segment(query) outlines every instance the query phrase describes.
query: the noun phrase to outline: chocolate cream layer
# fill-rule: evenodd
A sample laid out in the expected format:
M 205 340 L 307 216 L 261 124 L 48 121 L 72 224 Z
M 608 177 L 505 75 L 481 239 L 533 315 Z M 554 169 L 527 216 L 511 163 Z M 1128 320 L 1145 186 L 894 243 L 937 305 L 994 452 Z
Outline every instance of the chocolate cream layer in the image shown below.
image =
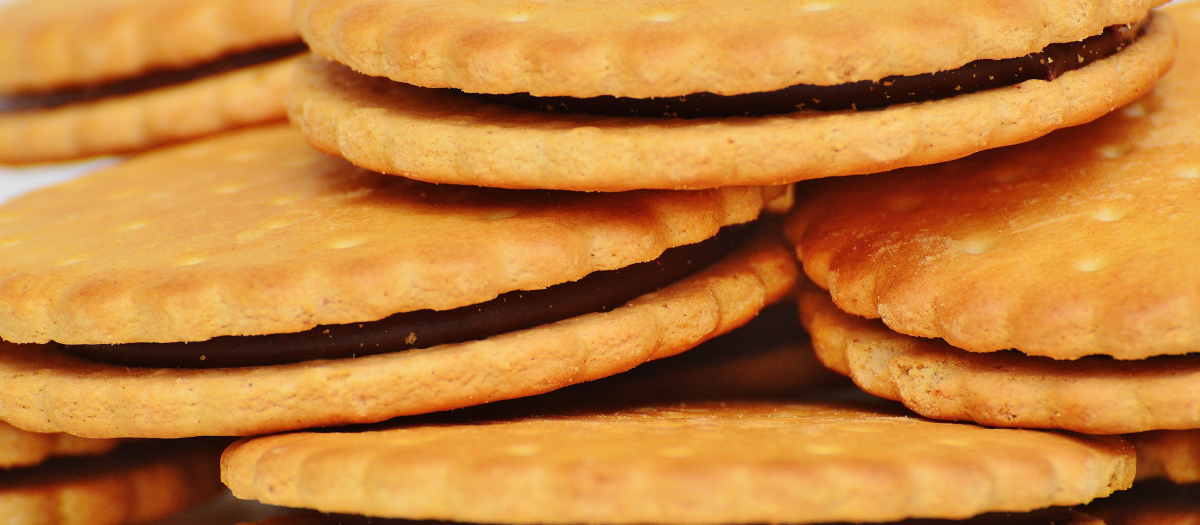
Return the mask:
M 90 102 L 106 98 L 122 96 L 186 83 L 235 70 L 267 63 L 304 52 L 308 49 L 301 41 L 226 55 L 216 60 L 191 68 L 154 70 L 136 77 L 95 85 L 66 88 L 47 92 L 25 94 L 7 97 L 0 96 L 0 113 L 51 109 L 72 104 Z
M 1032 79 L 1053 80 L 1066 73 L 1119 52 L 1141 35 L 1150 17 L 1139 22 L 1108 27 L 1102 33 L 1077 42 L 1051 44 L 1041 51 L 1016 58 L 973 61 L 957 69 L 910 76 L 890 76 L 877 81 L 864 81 L 830 86 L 796 85 L 775 91 L 726 96 L 704 92 L 685 96 L 643 99 L 607 96 L 585 98 L 532 96 L 527 93 L 509 94 L 471 94 L 488 101 L 533 110 L 603 115 L 682 118 L 757 116 L 787 113 L 807 109 L 825 111 L 877 109 L 891 105 L 940 99 L 1017 84 Z
M 657 259 L 619 269 L 592 273 L 577 281 L 555 285 L 541 290 L 507 292 L 488 302 L 442 311 L 424 310 L 394 314 L 379 321 L 334 325 L 323 325 L 298 333 L 245 336 L 223 336 L 200 342 L 182 343 L 134 343 L 107 345 L 60 345 L 65 351 L 84 359 L 134 367 L 177 368 L 209 368 L 262 366 L 293 363 L 316 359 L 343 359 L 483 339 L 495 335 L 534 327 L 585 314 L 612 310 L 639 296 L 655 291 L 706 267 L 733 251 L 745 239 L 749 225 L 726 226 L 714 237 L 699 243 L 668 249 Z

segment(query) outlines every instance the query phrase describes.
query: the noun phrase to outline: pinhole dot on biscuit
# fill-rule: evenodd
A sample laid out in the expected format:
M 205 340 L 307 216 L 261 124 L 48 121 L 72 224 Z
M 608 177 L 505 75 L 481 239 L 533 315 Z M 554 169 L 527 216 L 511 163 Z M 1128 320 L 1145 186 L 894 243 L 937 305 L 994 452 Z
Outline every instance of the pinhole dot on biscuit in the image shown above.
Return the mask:
M 983 254 L 993 249 L 995 245 L 995 239 L 988 237 L 973 237 L 961 241 L 959 245 L 962 250 L 969 254 L 976 255 Z
M 1177 177 L 1185 179 L 1195 179 L 1200 178 L 1200 167 L 1191 166 L 1193 167 L 1187 167 L 1180 169 L 1177 173 Z
M 1092 272 L 1100 270 L 1106 267 L 1107 265 L 1106 261 L 1101 257 L 1097 256 L 1090 256 L 1076 261 L 1075 265 L 1076 269 L 1085 272 Z
M 332 240 L 326 243 L 326 246 L 331 249 L 345 249 L 355 247 L 366 243 L 368 239 L 362 238 L 346 238 L 344 239 L 338 239 Z
M 518 444 L 507 447 L 506 451 L 509 455 L 516 456 L 524 456 L 524 457 L 536 455 L 539 449 L 536 446 L 528 444 Z
M 919 207 L 924 201 L 924 197 L 916 194 L 903 194 L 893 196 L 887 199 L 886 204 L 887 209 L 896 212 L 908 212 L 913 211 Z
M 1124 116 L 1132 118 L 1138 118 L 1146 116 L 1146 111 L 1144 107 L 1139 103 L 1133 103 L 1125 108 L 1122 112 Z
M 1101 147 L 1097 150 L 1099 154 L 1105 158 L 1112 159 L 1122 158 L 1132 152 L 1134 148 L 1134 144 L 1119 144 L 1117 145 L 1109 145 Z
M 1124 216 L 1125 212 L 1121 210 L 1115 210 L 1111 208 L 1103 208 L 1096 212 L 1093 216 L 1094 219 L 1104 222 L 1109 222 L 1118 220 Z

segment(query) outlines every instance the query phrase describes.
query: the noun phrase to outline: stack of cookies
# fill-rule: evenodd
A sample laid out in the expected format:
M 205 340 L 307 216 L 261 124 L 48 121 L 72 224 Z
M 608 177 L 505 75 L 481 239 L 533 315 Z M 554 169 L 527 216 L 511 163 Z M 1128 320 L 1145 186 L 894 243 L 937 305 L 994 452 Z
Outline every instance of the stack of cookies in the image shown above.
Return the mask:
M 1053 376 L 1053 360 L 1105 353 L 1124 359 L 1189 352 L 1188 296 L 1168 293 L 1188 273 L 1160 256 L 1156 273 L 1103 273 L 1146 251 L 1173 252 L 1163 223 L 1187 219 L 1184 195 L 1149 194 L 1165 211 L 1132 221 L 1136 188 L 1167 183 L 1145 175 L 1175 165 L 1174 187 L 1185 188 L 1190 139 L 1187 62 L 1154 89 L 1175 58 L 1175 25 L 1152 1 L 1025 0 L 1000 4 L 863 1 L 555 3 L 517 1 L 295 0 L 285 26 L 248 37 L 228 28 L 279 13 L 277 3 L 180 0 L 152 6 L 112 0 L 96 3 L 120 45 L 148 37 L 145 28 L 202 28 L 222 38 L 185 58 L 112 51 L 36 58 L 22 48 L 75 27 L 59 3 L 21 4 L 4 23 L 25 29 L 0 48 L 16 57 L 0 123 L 0 143 L 25 156 L 43 135 L 72 142 L 18 162 L 145 148 L 189 136 L 68 127 L 117 107 L 129 114 L 138 95 L 86 86 L 254 48 L 299 51 L 286 40 L 297 31 L 314 54 L 298 58 L 285 107 L 291 123 L 254 127 L 163 148 L 0 206 L 0 419 L 24 431 L 101 439 L 252 435 L 225 450 L 221 477 L 238 497 L 341 515 L 297 515 L 274 523 L 354 522 L 357 516 L 501 523 L 883 522 L 1077 506 L 1129 487 L 1136 478 L 1196 471 L 1196 463 L 1173 461 L 1192 434 L 1081 435 L 1122 433 L 1192 426 L 1181 397 L 1161 401 L 1140 395 L 1147 380 L 1163 393 L 1189 380 L 1151 358 L 1130 381 L 1072 378 L 1123 375 L 1128 363 L 1089 357 Z M 990 371 L 991 382 L 947 380 L 949 372 L 913 360 L 936 352 L 893 330 L 940 337 L 971 352 L 1009 349 L 1003 366 L 943 360 Z M 1028 385 L 1051 376 L 1079 393 L 1098 380 L 1109 399 L 1151 400 L 1138 412 L 1078 409 L 1081 402 Z M 1090 247 L 1074 261 L 1098 291 L 1043 269 L 1028 247 L 1040 231 L 1060 232 L 1037 254 L 1064 260 L 1064 242 Z M 1118 244 L 1077 237 L 1100 229 L 1060 220 L 1066 210 L 1130 231 Z M 1126 306 L 1128 330 L 1088 334 L 1086 312 L 1113 311 Z M 844 386 L 818 367 L 795 320 L 805 320 L 821 360 L 885 401 Z M 1099 524 L 1090 510 L 1051 509 L 1016 519 Z M 89 101 L 40 103 L 34 91 L 83 92 Z M 89 145 L 124 133 L 154 137 L 105 149 Z M 1200 33 L 1197 9 L 1181 8 L 1180 33 Z M 153 94 L 191 92 L 191 87 L 158 85 Z M 798 297 L 802 311 L 766 309 Z M 90 77 L 91 61 L 118 64 Z M 993 428 L 930 419 L 971 419 Z M 852 315 L 883 317 L 887 328 Z M 188 74 L 203 84 L 225 77 Z

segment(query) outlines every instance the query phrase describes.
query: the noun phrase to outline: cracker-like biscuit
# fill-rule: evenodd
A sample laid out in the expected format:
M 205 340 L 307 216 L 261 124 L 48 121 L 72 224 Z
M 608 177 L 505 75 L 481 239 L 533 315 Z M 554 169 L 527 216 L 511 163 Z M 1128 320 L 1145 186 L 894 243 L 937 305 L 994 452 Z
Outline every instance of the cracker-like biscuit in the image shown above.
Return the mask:
M 23 431 L 0 421 L 0 469 L 31 466 L 42 462 L 48 458 L 60 456 L 78 456 L 102 454 L 110 451 L 116 447 L 119 441 L 102 439 L 90 439 L 59 433 L 36 433 Z
M 765 117 L 681 119 L 627 118 L 527 110 L 488 102 L 452 91 L 422 88 L 358 74 L 344 66 L 314 58 L 303 61 L 288 99 L 288 114 L 315 147 L 369 169 L 434 182 L 521 188 L 616 191 L 640 188 L 701 188 L 735 184 L 778 184 L 820 177 L 866 173 L 949 160 L 986 149 L 1027 141 L 1062 127 L 1086 123 L 1146 93 L 1172 63 L 1174 52 L 1173 26 L 1166 16 L 1156 14 L 1144 35 L 1119 53 L 1067 73 L 1051 82 L 1039 80 L 933 101 L 892 106 L 880 111 L 801 112 Z
M 1164 478 L 1176 483 L 1193 483 L 1200 482 L 1200 428 L 1187 430 L 1163 430 L 1138 433 L 1124 436 L 1135 448 L 1138 462 L 1137 471 L 1137 479 Z
M 1129 359 L 1200 351 L 1200 268 L 1190 262 L 1200 256 L 1200 239 L 1192 225 L 1200 220 L 1200 206 L 1195 196 L 1200 188 L 1200 145 L 1193 139 L 1200 131 L 1200 53 L 1186 52 L 1150 95 L 1099 121 L 1009 149 L 986 152 L 960 161 L 865 178 L 821 181 L 797 189 L 801 196 L 788 227 L 808 274 L 819 286 L 831 290 L 838 307 L 857 315 L 880 318 L 894 330 L 911 335 L 942 338 L 955 346 L 976 352 L 1016 348 L 1024 353 L 1068 360 L 1098 353 Z M 1182 49 L 1200 50 L 1200 3 L 1167 8 L 1178 21 Z
M 731 402 L 648 408 L 448 425 L 415 425 L 355 433 L 299 433 L 241 440 L 222 456 L 222 477 L 237 497 L 296 507 L 386 517 L 517 523 L 718 523 L 884 521 L 915 517 L 963 518 L 989 511 L 1022 511 L 1049 506 L 1079 504 L 1126 487 L 1133 481 L 1133 449 L 1121 439 L 937 423 L 891 411 L 844 403 L 739 403 Z
M 765 305 L 778 300 L 793 286 L 797 269 L 789 250 L 777 242 L 753 242 L 715 264 L 683 280 L 610 311 L 579 316 L 543 326 L 474 341 L 351 359 L 309 361 L 291 365 L 214 369 L 145 369 L 94 363 L 69 356 L 50 345 L 17 345 L 0 342 L 0 373 L 6 380 L 0 396 L 0 418 L 24 429 L 42 432 L 63 431 L 87 437 L 179 437 L 199 435 L 250 435 L 312 427 L 379 421 L 401 415 L 431 412 L 540 393 L 622 372 L 646 361 L 674 355 L 747 322 Z
M 39 92 L 77 85 L 88 85 L 134 76 L 155 69 L 188 67 L 215 59 L 226 54 L 295 40 L 297 35 L 290 18 L 290 2 L 282 0 L 28 0 L 11 3 L 0 10 L 0 94 Z
M 126 95 L 67 105 L 49 109 L 0 113 L 0 163 L 24 163 L 74 159 L 103 154 L 125 153 L 247 125 L 284 119 L 286 113 L 284 102 L 296 58 L 288 58 L 202 78 L 194 81 Z
M 113 454 L 94 458 L 59 458 L 36 467 L 0 473 L 0 513 L 5 523 L 48 525 L 118 525 L 130 523 L 146 523 L 165 518 L 217 495 L 221 489 L 217 464 L 224 442 L 203 439 L 168 443 L 148 442 L 127 445 Z
M 17 343 L 57 341 L 64 344 L 199 341 L 217 336 L 298 332 L 317 325 L 372 321 L 400 312 L 424 309 L 443 310 L 487 301 L 506 291 L 538 289 L 658 257 L 665 249 L 706 240 L 726 225 L 752 221 L 763 207 L 765 189 L 743 187 L 691 192 L 637 192 L 618 195 L 512 191 L 429 185 L 371 173 L 312 150 L 294 130 L 282 125 L 245 131 L 147 154 L 99 173 L 11 201 L 0 208 L 0 338 Z
M 705 92 L 727 95 L 771 91 L 798 84 L 830 85 L 954 69 L 974 60 L 1018 57 L 1041 50 L 1050 43 L 1078 41 L 1101 32 L 1105 26 L 1139 21 L 1158 0 L 1106 1 L 1082 3 L 1069 0 L 1025 0 L 991 3 L 961 0 L 933 4 L 919 0 L 796 1 L 766 0 L 734 6 L 718 0 L 598 2 L 529 2 L 517 0 L 423 2 L 419 0 L 299 0 L 294 13 L 300 32 L 316 53 L 370 75 L 426 87 L 450 87 L 476 93 L 530 93 L 536 96 L 590 96 L 669 97 Z
M 829 367 L 852 378 L 863 389 L 875 395 L 903 402 L 907 407 L 927 417 L 945 420 L 966 420 L 997 427 L 1058 428 L 1098 434 L 1130 433 L 1158 429 L 1186 429 L 1200 427 L 1200 356 L 1162 356 L 1136 361 L 1118 361 L 1101 355 L 1074 361 L 1062 361 L 1010 351 L 981 354 L 963 351 L 940 340 L 919 338 L 894 332 L 880 322 L 845 313 L 836 307 L 827 293 L 810 284 L 800 294 L 801 317 L 819 358 Z

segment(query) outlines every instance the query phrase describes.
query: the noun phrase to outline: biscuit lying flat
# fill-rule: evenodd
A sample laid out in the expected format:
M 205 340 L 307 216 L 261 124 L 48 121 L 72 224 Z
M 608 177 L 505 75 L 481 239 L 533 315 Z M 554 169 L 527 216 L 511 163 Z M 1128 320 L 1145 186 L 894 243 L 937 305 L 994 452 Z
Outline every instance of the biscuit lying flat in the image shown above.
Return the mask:
M 793 285 L 795 262 L 781 242 L 752 234 L 752 226 L 721 230 L 756 218 L 772 190 L 739 187 L 690 192 L 648 191 L 617 195 L 518 191 L 432 185 L 371 173 L 311 150 L 295 130 L 280 126 L 249 130 L 144 155 L 107 170 L 12 201 L 0 208 L 0 339 L 54 345 L 0 345 L 7 386 L 0 395 L 0 418 L 31 431 L 62 431 L 92 437 L 244 434 L 376 420 L 537 393 L 617 373 L 649 360 L 677 353 L 744 323 Z
M 383 517 L 517 523 L 687 523 L 885 521 L 913 517 L 963 518 L 988 511 L 1022 511 L 1049 506 L 1079 504 L 1129 486 L 1133 475 L 1133 449 L 1120 439 L 931 422 L 883 408 L 847 403 L 739 403 L 729 402 L 451 424 L 412 425 L 355 433 L 295 433 L 243 440 L 228 448 L 222 459 L 222 477 L 237 496 L 281 505 Z
M 1026 141 L 1058 128 L 1088 122 L 1145 93 L 1171 63 L 1174 51 L 1173 27 L 1165 15 L 1146 15 L 1153 2 L 1095 2 L 1082 11 L 1055 0 L 989 6 L 864 0 L 853 2 L 757 2 L 733 8 L 716 1 L 528 4 L 514 1 L 425 3 L 406 0 L 302 0 L 294 12 L 302 36 L 323 59 L 305 61 L 289 99 L 289 114 L 316 147 L 370 169 L 435 182 L 507 187 L 613 191 L 640 188 L 700 188 L 734 184 L 776 184 L 825 176 L 867 173 L 958 158 L 980 150 Z
M 797 191 L 804 198 L 789 221 L 789 238 L 796 243 L 807 274 L 821 287 L 831 290 L 837 306 L 856 315 L 881 318 L 892 329 L 910 335 L 942 338 L 956 347 L 982 352 L 1009 349 L 1063 360 L 1098 354 L 1127 359 L 1200 351 L 1200 270 L 1194 263 L 1200 243 L 1194 225 L 1200 218 L 1200 206 L 1195 196 L 1200 188 L 1200 147 L 1194 138 L 1200 130 L 1200 54 L 1186 52 L 1150 95 L 1095 123 L 1059 132 L 1037 141 L 940 165 L 904 170 L 876 177 L 818 181 Z M 1200 4 L 1184 4 L 1168 9 L 1180 25 L 1180 46 L 1191 51 L 1200 50 Z
M 281 119 L 284 115 L 283 100 L 295 56 L 305 51 L 290 22 L 290 3 L 285 0 L 25 0 L 0 9 L 0 163 L 42 162 L 133 151 L 249 124 Z
M 47 434 L 26 432 L 0 421 L 0 469 L 31 466 L 40 463 L 50 457 L 96 455 L 108 452 L 117 446 L 118 440 L 91 439 L 58 433 Z
M 217 495 L 221 489 L 216 462 L 225 441 L 203 439 L 172 442 L 145 442 L 128 444 L 112 454 L 93 458 L 59 458 L 35 467 L 0 472 L 0 512 L 6 523 L 50 525 L 115 525 L 150 522 L 165 518 Z

